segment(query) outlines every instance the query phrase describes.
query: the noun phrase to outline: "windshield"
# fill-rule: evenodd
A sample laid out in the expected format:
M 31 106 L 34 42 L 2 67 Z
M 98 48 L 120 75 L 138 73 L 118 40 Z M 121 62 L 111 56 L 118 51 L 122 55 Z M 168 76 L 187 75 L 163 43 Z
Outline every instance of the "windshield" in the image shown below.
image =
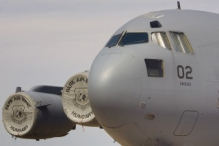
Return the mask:
M 106 45 L 106 47 L 110 47 L 109 48 L 114 46 L 117 45 L 118 42 L 122 34 L 121 32 L 120 34 L 114 35 L 109 41 Z
M 193 52 L 193 50 L 189 42 L 184 34 L 185 33 L 179 32 L 170 32 L 170 36 L 171 36 L 173 40 L 175 45 L 175 49 L 177 52 L 190 53 L 192 54 Z
M 129 45 L 136 44 L 147 43 L 148 41 L 148 34 L 145 32 L 126 32 L 128 33 L 124 33 L 126 34 L 124 35 L 119 43 L 120 46 Z
M 169 50 L 171 50 L 171 46 L 167 36 L 165 32 L 153 32 L 151 38 L 152 36 L 152 42 L 160 46 L 161 47 L 165 48 Z

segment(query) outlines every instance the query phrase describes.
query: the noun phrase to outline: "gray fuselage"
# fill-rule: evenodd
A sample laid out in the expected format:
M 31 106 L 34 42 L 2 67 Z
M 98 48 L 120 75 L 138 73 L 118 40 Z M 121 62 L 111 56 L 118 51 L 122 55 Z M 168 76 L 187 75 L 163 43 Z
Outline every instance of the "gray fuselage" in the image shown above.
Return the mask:
M 164 11 L 152 12 L 138 17 L 130 21 L 116 31 L 113 36 L 121 34 L 116 44 L 104 47 L 97 56 L 92 65 L 89 75 L 88 92 L 92 109 L 98 121 L 111 136 L 122 145 L 127 146 L 218 146 L 219 142 L 218 136 L 219 132 L 219 51 L 219 15 L 206 12 L 186 10 L 166 10 Z M 138 42 L 134 44 L 121 45 L 121 41 L 125 35 L 129 33 L 146 33 L 148 36 L 148 41 L 144 42 Z M 156 32 L 165 34 L 169 41 L 170 48 L 164 47 L 152 41 L 152 37 Z M 185 44 L 193 49 L 189 52 L 183 52 L 176 49 L 180 47 L 180 43 Z M 178 37 L 171 36 L 171 32 Z

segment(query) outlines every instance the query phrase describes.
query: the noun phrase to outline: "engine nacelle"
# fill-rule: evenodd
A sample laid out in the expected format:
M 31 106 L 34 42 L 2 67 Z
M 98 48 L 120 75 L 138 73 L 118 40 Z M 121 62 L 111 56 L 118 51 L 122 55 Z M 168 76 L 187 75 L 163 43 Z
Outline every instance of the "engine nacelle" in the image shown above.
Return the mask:
M 19 92 L 10 96 L 5 103 L 2 110 L 3 122 L 6 129 L 10 134 L 16 137 L 32 139 L 44 139 L 63 136 L 68 134 L 68 133 L 75 125 L 66 116 L 63 110 L 62 105 L 61 96 L 56 95 L 52 94 L 36 92 L 32 91 L 26 91 L 24 92 Z
M 88 72 L 83 72 L 81 73 L 80 73 L 71 77 L 66 83 L 63 89 L 62 94 L 62 99 L 64 111 L 68 118 L 74 122 L 75 123 L 87 126 L 96 126 L 100 127 L 100 126 L 95 117 L 94 113 L 93 113 L 89 102 L 88 89 L 87 90 L 88 84 Z

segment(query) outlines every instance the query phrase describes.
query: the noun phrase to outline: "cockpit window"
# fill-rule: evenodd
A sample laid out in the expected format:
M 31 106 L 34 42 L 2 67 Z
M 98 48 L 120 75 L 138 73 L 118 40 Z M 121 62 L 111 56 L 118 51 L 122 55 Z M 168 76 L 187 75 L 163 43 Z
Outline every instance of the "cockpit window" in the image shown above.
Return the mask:
M 171 50 L 171 46 L 168 38 L 165 32 L 153 32 L 151 36 L 152 38 L 152 42 L 160 46 L 169 50 Z
M 170 32 L 170 36 L 171 36 L 175 45 L 175 49 L 177 52 L 190 53 L 192 54 L 193 52 L 193 50 L 189 42 L 184 34 L 185 33 L 179 32 Z
M 127 45 L 137 44 L 146 43 L 148 42 L 148 34 L 145 32 L 126 32 L 122 38 L 118 45 L 122 46 Z
M 122 34 L 121 32 L 120 34 L 114 35 L 109 41 L 106 45 L 106 47 L 110 47 L 108 48 L 115 46 L 116 46 Z
M 163 77 L 163 60 L 155 59 L 145 59 L 146 66 L 147 70 L 148 77 Z

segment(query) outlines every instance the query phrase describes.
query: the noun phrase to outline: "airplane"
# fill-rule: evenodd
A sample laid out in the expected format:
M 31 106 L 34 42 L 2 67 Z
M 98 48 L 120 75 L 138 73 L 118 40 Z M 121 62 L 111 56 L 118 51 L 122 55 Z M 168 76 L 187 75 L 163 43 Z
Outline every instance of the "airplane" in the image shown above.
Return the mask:
M 157 11 L 144 14 L 131 20 L 119 28 L 112 36 L 96 57 L 92 64 L 90 71 L 84 71 L 69 78 L 64 87 L 59 87 L 43 85 L 33 87 L 28 91 L 23 90 L 17 86 L 16 93 L 8 97 L 2 109 L 2 117 L 4 126 L 8 133 L 15 137 L 29 139 L 34 139 L 38 140 L 66 136 L 70 130 L 74 129 L 79 125 L 103 128 L 115 141 L 124 146 L 218 146 L 219 142 L 218 136 L 219 132 L 219 64 L 218 65 L 219 45 L 218 41 L 219 31 L 219 15 L 214 13 L 192 10 L 182 10 L 178 2 L 178 9 Z

